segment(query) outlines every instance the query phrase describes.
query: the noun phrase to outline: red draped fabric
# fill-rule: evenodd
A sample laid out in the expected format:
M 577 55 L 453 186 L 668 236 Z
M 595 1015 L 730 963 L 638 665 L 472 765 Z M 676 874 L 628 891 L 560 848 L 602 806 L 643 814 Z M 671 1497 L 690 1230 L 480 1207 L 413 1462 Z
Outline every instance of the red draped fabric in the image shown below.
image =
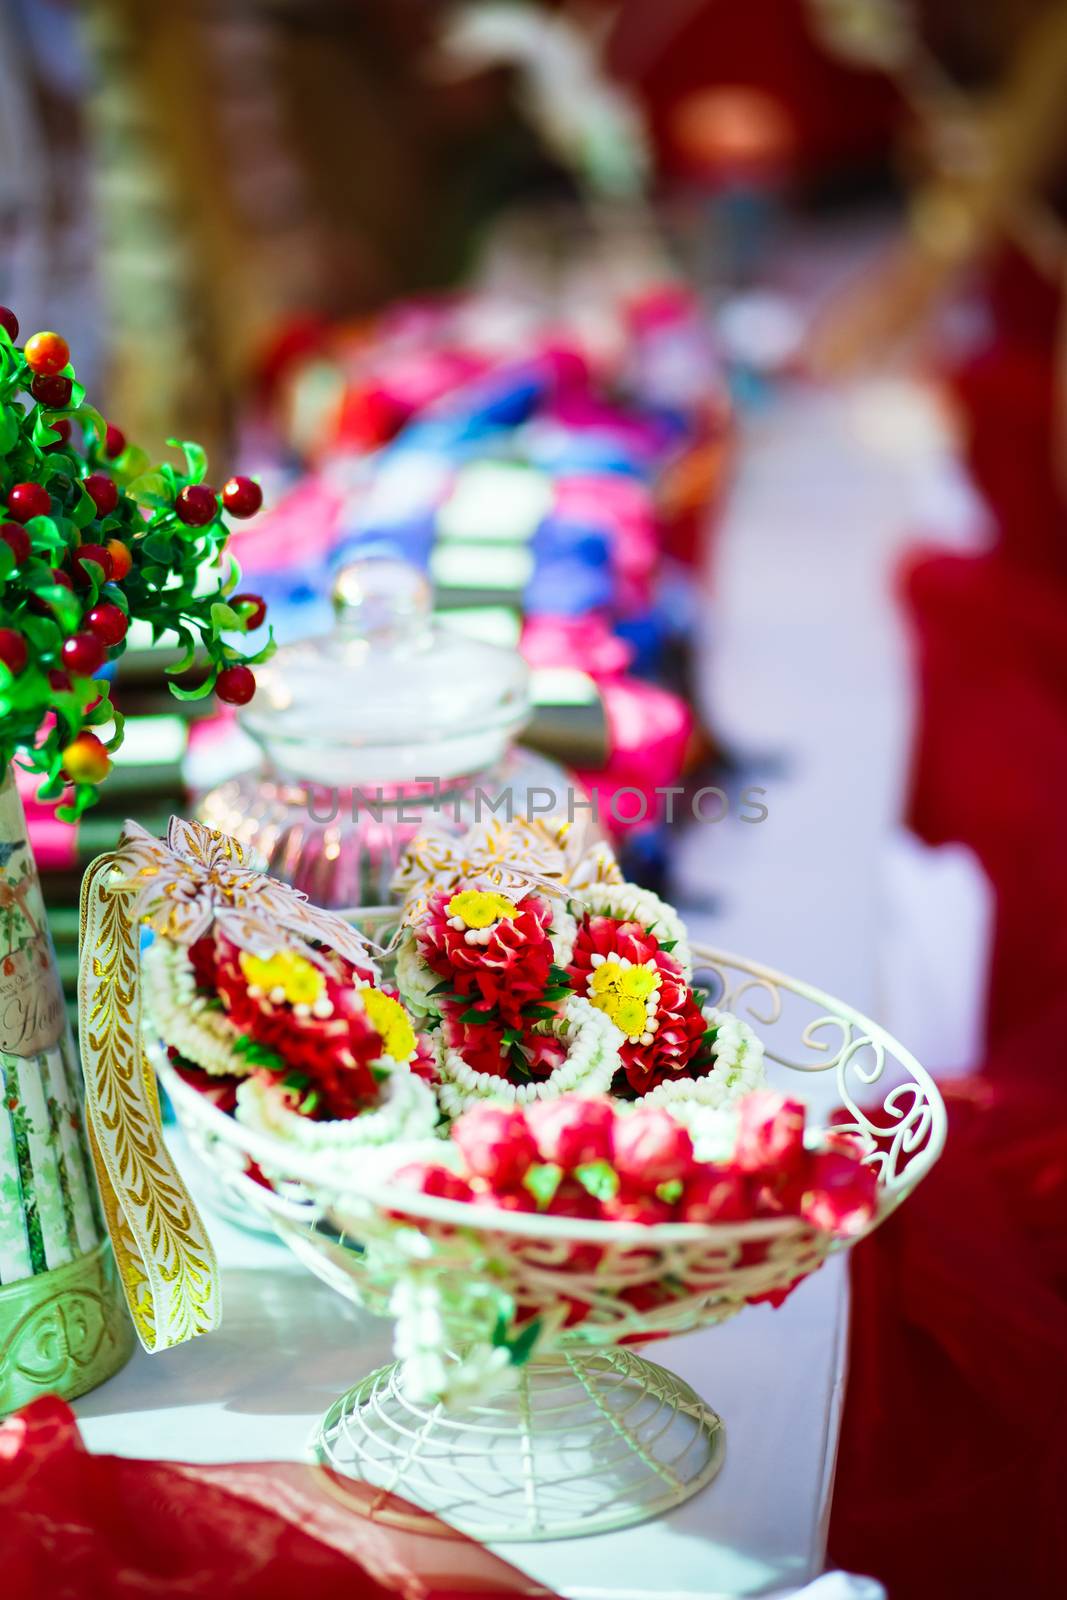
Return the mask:
M 1062 1594 L 1067 1565 L 1067 1108 L 1067 502 L 1055 475 L 1053 372 L 1057 295 L 1018 259 L 1005 258 L 992 277 L 997 340 L 956 375 L 970 468 L 996 519 L 998 547 L 980 558 L 919 555 L 903 577 L 921 693 L 912 785 L 911 824 L 928 843 L 961 840 L 974 849 L 993 885 L 996 907 L 987 1058 L 980 1074 L 950 1087 L 947 1149 L 938 1167 L 895 1217 L 854 1255 L 852 1356 L 829 1544 L 834 1562 L 881 1577 L 893 1600 Z
M 90 1455 L 83 1448 L 71 1410 L 60 1400 L 46 1396 L 0 1426 L 0 1523 L 3 1529 L 0 1588 L 5 1595 L 66 1600 L 223 1600 L 365 1600 L 402 1595 L 403 1600 L 465 1600 L 469 1597 L 536 1596 L 552 1600 L 550 1591 L 442 1523 L 439 1536 L 391 1528 L 354 1513 L 360 1488 L 298 1463 L 245 1463 L 207 1466 Z

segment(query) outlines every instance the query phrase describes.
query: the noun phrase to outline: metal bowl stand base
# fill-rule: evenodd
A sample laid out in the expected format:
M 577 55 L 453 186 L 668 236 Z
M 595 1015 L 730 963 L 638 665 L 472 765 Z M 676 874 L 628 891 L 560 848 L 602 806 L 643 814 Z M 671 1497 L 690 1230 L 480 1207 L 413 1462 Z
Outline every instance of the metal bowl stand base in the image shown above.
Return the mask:
M 398 1363 L 375 1370 L 336 1401 L 318 1426 L 311 1445 L 315 1459 L 343 1478 L 356 1478 L 380 1491 L 355 1495 L 364 1513 L 389 1524 L 434 1532 L 434 1522 L 411 1511 L 412 1504 L 483 1542 L 549 1540 L 606 1532 L 649 1519 L 682 1503 L 713 1479 L 725 1458 L 725 1432 L 721 1420 L 684 1381 L 625 1347 L 557 1353 L 520 1369 L 516 1388 L 458 1409 L 412 1403 L 404 1392 Z

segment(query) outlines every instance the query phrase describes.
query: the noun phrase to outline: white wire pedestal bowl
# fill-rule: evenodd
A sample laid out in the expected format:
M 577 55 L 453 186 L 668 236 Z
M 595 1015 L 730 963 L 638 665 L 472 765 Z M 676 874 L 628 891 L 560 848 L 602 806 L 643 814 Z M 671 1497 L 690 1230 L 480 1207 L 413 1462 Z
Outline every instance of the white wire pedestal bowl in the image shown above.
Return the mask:
M 640 1225 L 517 1212 L 433 1197 L 322 1164 L 307 1152 L 236 1122 L 175 1072 L 156 1040 L 147 1044 L 188 1140 L 236 1199 L 263 1214 L 303 1262 L 344 1296 L 375 1313 L 419 1319 L 420 1296 L 427 1290 L 434 1305 L 460 1286 L 459 1307 L 444 1325 L 456 1360 L 485 1329 L 467 1318 L 478 1287 L 510 1293 L 524 1318 L 539 1318 L 537 1343 L 511 1390 L 457 1406 L 416 1403 L 404 1389 L 400 1362 L 370 1373 L 334 1403 L 316 1429 L 311 1448 L 319 1462 L 380 1491 L 361 1507 L 384 1521 L 412 1523 L 397 1495 L 483 1541 L 543 1540 L 608 1531 L 648 1519 L 684 1501 L 715 1477 L 724 1459 L 725 1435 L 720 1418 L 689 1385 L 638 1353 L 632 1346 L 727 1319 L 755 1297 L 787 1289 L 844 1244 L 790 1216 L 736 1223 Z M 882 1028 L 835 998 L 748 960 L 696 946 L 693 960 L 711 1003 L 750 1019 L 764 1041 L 770 1082 L 800 1097 L 809 1075 L 829 1075 L 812 1113 L 845 1107 L 834 1128 L 857 1136 L 878 1176 L 879 1202 L 872 1229 L 899 1204 L 937 1160 L 945 1135 L 944 1105 L 928 1073 Z M 248 1172 L 253 1163 L 273 1180 L 269 1187 Z M 808 1130 L 821 1131 L 819 1115 L 809 1113 Z M 380 927 L 380 915 L 358 920 Z

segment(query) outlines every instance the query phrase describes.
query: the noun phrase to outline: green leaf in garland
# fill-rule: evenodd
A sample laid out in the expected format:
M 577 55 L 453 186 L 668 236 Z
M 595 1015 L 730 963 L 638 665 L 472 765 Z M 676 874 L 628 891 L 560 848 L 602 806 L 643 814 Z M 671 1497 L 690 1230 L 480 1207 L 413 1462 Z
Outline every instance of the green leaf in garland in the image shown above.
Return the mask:
M 553 1163 L 535 1163 L 529 1167 L 523 1179 L 523 1185 L 536 1201 L 539 1210 L 545 1210 L 550 1204 L 558 1189 L 563 1177 L 563 1168 Z
M 227 597 L 235 591 L 241 581 L 242 570 L 236 558 L 227 553 L 225 558 L 228 565 L 227 575 L 220 585 L 220 592 L 223 597 Z
M 151 531 L 142 542 L 142 547 L 145 555 L 151 561 L 166 566 L 170 563 L 174 549 L 174 539 L 170 534 L 162 531 Z
M 540 1318 L 533 1318 L 514 1339 L 503 1338 L 493 1341 L 507 1348 L 512 1365 L 523 1366 L 530 1358 L 541 1333 L 542 1325 Z
M 581 1165 L 575 1169 L 574 1175 L 590 1195 L 601 1201 L 612 1199 L 617 1194 L 619 1186 L 619 1177 L 606 1159 Z

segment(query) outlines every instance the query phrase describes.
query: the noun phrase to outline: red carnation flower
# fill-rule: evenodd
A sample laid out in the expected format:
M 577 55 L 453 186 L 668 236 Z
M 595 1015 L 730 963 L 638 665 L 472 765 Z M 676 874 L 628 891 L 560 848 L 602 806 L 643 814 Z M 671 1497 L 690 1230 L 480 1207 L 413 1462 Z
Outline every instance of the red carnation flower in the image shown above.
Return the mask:
M 515 1083 L 546 1079 L 565 1061 L 567 1044 L 551 1035 L 541 1034 L 528 1027 L 517 1030 L 519 1037 L 512 1045 L 505 1044 L 505 1026 L 495 1018 L 484 1021 L 461 1021 L 460 1003 L 446 1004 L 444 1015 L 444 1032 L 447 1045 L 459 1053 L 468 1067 L 477 1072 L 499 1077 Z
M 607 1014 L 625 1036 L 620 1051 L 626 1082 L 634 1095 L 641 1096 L 666 1080 L 694 1074 L 707 1023 L 677 960 L 661 948 L 655 936 L 636 922 L 622 922 L 606 916 L 585 916 L 579 924 L 569 972 L 575 991 Z
M 457 891 L 443 890 L 433 894 L 417 931 L 420 954 L 434 972 L 447 981 L 478 1010 L 490 1012 L 507 1027 L 523 1027 L 523 1008 L 543 1001 L 554 956 L 549 935 L 551 912 L 546 902 L 533 894 L 514 901 L 496 891 L 470 889 Z
M 247 957 L 242 965 L 242 950 L 221 934 L 216 940 L 216 985 L 233 1025 L 259 1045 L 278 1054 L 287 1072 L 305 1076 L 308 1088 L 297 1091 L 301 1106 L 310 1098 L 309 1114 L 319 1119 L 350 1118 L 378 1101 L 381 1090 L 372 1065 L 383 1055 L 383 1039 L 361 1007 L 357 986 L 363 971 L 332 951 L 321 974 L 321 991 L 314 1003 L 301 1004 L 265 991 L 249 978 Z

